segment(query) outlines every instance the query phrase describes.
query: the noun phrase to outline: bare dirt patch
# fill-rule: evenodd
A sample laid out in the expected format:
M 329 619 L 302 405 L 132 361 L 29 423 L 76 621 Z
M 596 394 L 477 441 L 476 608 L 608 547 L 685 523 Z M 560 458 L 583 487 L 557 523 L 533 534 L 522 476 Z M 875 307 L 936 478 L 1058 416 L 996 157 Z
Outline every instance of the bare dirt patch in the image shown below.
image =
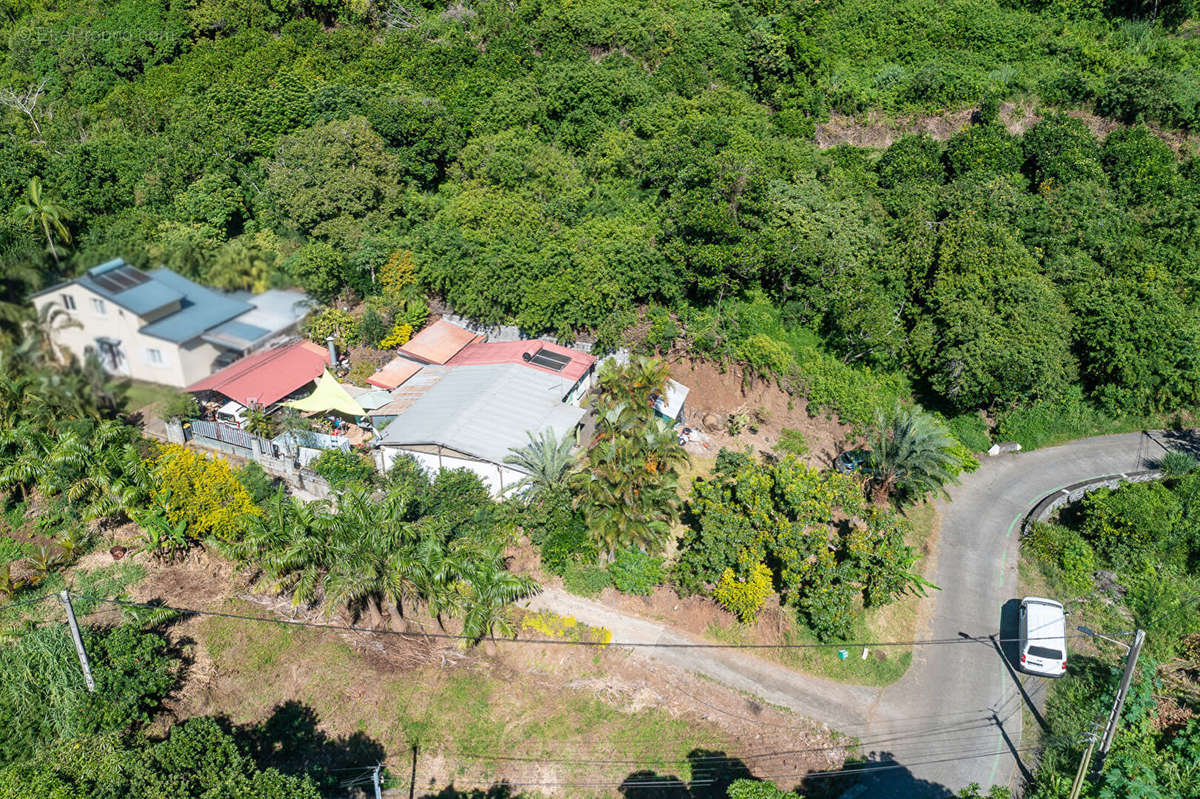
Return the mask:
M 788 393 L 775 384 L 746 374 L 740 366 L 732 364 L 725 365 L 703 360 L 677 359 L 669 364 L 672 377 L 690 388 L 686 404 L 686 424 L 702 431 L 704 437 L 687 445 L 689 453 L 703 457 L 714 457 L 721 448 L 743 450 L 748 446 L 757 453 L 772 453 L 779 441 L 781 431 L 786 428 L 797 431 L 802 435 L 810 450 L 803 460 L 815 467 L 826 468 L 853 437 L 849 426 L 830 416 L 809 414 L 806 400 Z M 735 434 L 730 432 L 730 415 L 745 414 L 746 426 Z
M 936 115 L 915 115 L 894 117 L 875 110 L 862 117 L 832 113 L 829 120 L 816 126 L 815 141 L 823 149 L 846 144 L 858 147 L 884 149 L 906 134 L 925 134 L 938 141 L 945 141 L 972 123 L 976 109 L 964 109 Z M 1021 134 L 1041 120 L 1047 111 L 1031 101 L 1001 104 L 999 120 L 1011 134 Z M 1152 132 L 1175 150 L 1181 158 L 1197 152 L 1200 137 L 1149 125 Z M 1066 114 L 1081 120 L 1101 142 L 1114 130 L 1128 126 L 1120 122 L 1080 110 L 1067 110 Z

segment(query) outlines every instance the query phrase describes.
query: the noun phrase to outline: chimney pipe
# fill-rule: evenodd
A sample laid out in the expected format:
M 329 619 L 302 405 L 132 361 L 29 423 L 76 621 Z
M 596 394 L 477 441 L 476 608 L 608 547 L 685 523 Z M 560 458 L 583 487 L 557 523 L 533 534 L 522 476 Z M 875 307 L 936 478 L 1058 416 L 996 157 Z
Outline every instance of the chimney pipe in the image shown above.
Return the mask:
M 337 362 L 337 353 L 335 345 L 335 338 L 331 335 L 326 338 L 329 357 L 329 365 L 332 367 L 336 366 Z

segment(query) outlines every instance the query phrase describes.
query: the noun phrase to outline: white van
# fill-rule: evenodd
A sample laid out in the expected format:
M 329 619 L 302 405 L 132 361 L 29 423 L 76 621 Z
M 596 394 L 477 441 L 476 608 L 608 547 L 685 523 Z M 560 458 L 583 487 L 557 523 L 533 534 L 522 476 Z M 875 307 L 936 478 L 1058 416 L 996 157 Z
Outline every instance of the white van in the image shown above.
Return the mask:
M 1065 673 L 1067 666 L 1065 630 L 1065 613 L 1062 604 L 1054 600 L 1040 597 L 1025 597 L 1020 604 L 1019 637 L 1019 666 L 1022 671 L 1040 676 L 1059 677 Z

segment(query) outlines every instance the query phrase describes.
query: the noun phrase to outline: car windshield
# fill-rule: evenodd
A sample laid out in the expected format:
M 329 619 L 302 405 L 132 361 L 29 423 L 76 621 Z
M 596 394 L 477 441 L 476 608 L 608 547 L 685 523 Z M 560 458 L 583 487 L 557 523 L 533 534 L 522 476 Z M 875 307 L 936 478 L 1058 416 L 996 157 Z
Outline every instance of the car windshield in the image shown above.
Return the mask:
M 1030 646 L 1028 650 L 1028 654 L 1039 658 L 1051 660 L 1059 660 L 1063 657 L 1060 651 L 1038 646 Z

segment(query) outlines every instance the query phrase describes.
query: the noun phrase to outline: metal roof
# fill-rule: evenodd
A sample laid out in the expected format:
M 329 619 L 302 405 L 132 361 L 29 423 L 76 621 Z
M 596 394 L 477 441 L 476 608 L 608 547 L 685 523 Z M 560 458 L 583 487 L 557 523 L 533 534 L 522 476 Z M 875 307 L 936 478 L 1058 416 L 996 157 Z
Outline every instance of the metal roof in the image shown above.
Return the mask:
M 239 321 L 269 330 L 274 333 L 285 330 L 303 319 L 312 308 L 314 302 L 305 293 L 297 290 L 270 289 L 260 294 L 253 295 L 248 292 L 241 291 L 228 294 L 231 298 L 244 301 L 253 306 L 251 310 L 238 317 Z
M 562 436 L 572 431 L 585 414 L 585 410 L 559 401 L 560 379 L 556 376 L 514 364 L 458 366 L 451 370 L 386 427 L 380 441 L 382 445 L 406 446 L 435 444 L 495 463 L 501 463 L 511 450 L 528 444 L 527 434 L 549 429 Z
M 181 343 L 197 337 L 214 327 L 244 313 L 252 308 L 250 304 L 227 296 L 219 292 L 199 285 L 165 268 L 159 268 L 150 273 L 150 278 L 176 292 L 182 297 L 180 309 L 141 328 L 139 332 L 145 335 L 177 343 Z
M 447 367 L 436 365 L 429 365 L 423 367 L 414 375 L 397 387 L 389 392 L 390 400 L 377 408 L 368 410 L 368 416 L 379 417 L 397 416 L 409 408 L 449 371 Z
M 221 324 L 204 333 L 201 337 L 205 341 L 234 350 L 247 350 L 271 335 L 273 331 L 242 321 L 243 316 Z
M 440 319 L 419 332 L 399 348 L 400 353 L 407 355 L 423 363 L 444 364 L 469 344 L 484 337 L 444 320 Z
M 265 406 L 272 404 L 318 378 L 324 373 L 328 360 L 327 349 L 310 341 L 298 341 L 284 346 L 263 350 L 241 359 L 187 388 L 187 392 L 214 391 L 248 406 L 255 403 Z
M 397 356 L 366 379 L 366 382 L 372 386 L 387 390 L 392 390 L 402 385 L 422 369 L 423 365 L 402 356 Z
M 166 282 L 158 280 L 117 258 L 89 270 L 78 278 L 75 282 L 107 300 L 139 316 L 143 316 L 176 302 L 182 301 L 185 296 L 184 292 Z
M 451 366 L 467 365 L 513 363 L 561 376 L 573 384 L 586 374 L 596 361 L 594 356 L 547 341 L 538 339 L 504 342 L 478 342 L 470 344 L 448 361 Z
M 677 419 L 690 391 L 688 387 L 672 379 L 667 379 L 665 397 L 658 397 L 654 399 L 654 411 L 672 420 Z

